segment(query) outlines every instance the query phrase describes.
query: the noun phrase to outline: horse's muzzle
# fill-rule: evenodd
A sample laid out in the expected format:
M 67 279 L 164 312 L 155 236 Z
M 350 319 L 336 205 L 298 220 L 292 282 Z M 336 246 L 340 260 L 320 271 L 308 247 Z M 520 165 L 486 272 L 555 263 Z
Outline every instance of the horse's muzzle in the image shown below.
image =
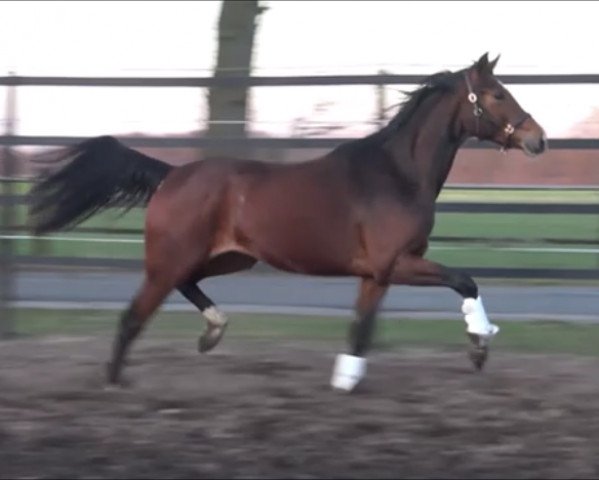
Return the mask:
M 532 156 L 536 156 L 541 154 L 546 151 L 548 144 L 547 139 L 544 133 L 540 135 L 529 134 L 524 136 L 521 140 L 521 145 L 522 149 L 527 155 Z

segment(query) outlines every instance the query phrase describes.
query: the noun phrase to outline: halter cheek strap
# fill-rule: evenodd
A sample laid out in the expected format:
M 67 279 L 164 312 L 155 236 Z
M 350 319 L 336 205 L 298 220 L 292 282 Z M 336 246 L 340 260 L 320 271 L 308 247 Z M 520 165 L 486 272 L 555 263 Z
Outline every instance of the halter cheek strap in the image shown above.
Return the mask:
M 506 149 L 511 136 L 519 126 L 531 116 L 529 113 L 525 112 L 523 116 L 513 123 L 508 122 L 504 125 L 498 122 L 491 116 L 487 112 L 486 116 L 491 123 L 502 130 L 505 136 L 505 142 L 501 148 L 502 152 Z M 466 72 L 464 72 L 464 76 L 468 90 L 468 100 L 473 106 L 473 114 L 475 118 L 476 126 L 476 135 L 479 136 L 480 119 L 485 112 L 478 103 L 478 97 L 473 89 L 469 78 Z

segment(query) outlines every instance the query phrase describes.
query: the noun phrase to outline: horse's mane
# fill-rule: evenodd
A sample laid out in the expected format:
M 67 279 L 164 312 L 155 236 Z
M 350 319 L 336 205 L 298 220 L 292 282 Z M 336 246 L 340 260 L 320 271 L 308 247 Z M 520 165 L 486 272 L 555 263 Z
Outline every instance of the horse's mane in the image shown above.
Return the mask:
M 449 71 L 440 71 L 425 78 L 417 89 L 410 92 L 403 92 L 406 96 L 405 100 L 399 104 L 399 110 L 389 122 L 381 129 L 365 137 L 347 142 L 338 146 L 335 150 L 343 149 L 341 150 L 372 146 L 385 141 L 389 136 L 394 134 L 400 129 L 406 125 L 415 114 L 424 101 L 434 94 L 441 92 L 448 92 L 453 91 L 460 77 L 458 73 Z
M 435 93 L 452 91 L 456 83 L 457 76 L 456 73 L 449 71 L 442 71 L 425 78 L 419 88 L 411 92 L 402 92 L 408 97 L 401 103 L 398 111 L 385 128 L 389 128 L 396 130 L 405 125 L 415 113 L 419 106 L 430 96 Z

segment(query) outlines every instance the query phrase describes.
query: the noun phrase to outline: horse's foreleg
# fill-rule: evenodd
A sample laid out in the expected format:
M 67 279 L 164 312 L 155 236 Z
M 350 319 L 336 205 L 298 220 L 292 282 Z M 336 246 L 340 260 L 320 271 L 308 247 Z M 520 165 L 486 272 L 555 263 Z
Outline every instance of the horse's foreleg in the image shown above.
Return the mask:
M 228 323 L 227 316 L 217 308 L 213 302 L 201 291 L 195 283 L 191 282 L 186 282 L 177 288 L 183 296 L 198 308 L 207 321 L 207 325 L 205 330 L 199 338 L 198 346 L 199 352 L 207 352 L 216 346 L 222 338 Z
M 114 341 L 113 348 L 112 359 L 108 366 L 108 383 L 115 384 L 119 382 L 122 366 L 128 350 L 131 344 L 140 333 L 151 316 L 164 300 L 173 287 L 156 281 L 150 281 L 147 276 L 140 290 L 128 308 L 122 313 L 118 329 Z
M 396 264 L 391 279 L 393 284 L 403 284 L 415 286 L 447 286 L 454 290 L 463 298 L 462 311 L 465 316 L 467 334 L 474 347 L 469 352 L 471 360 L 477 369 L 482 369 L 488 355 L 488 342 L 500 329 L 489 322 L 475 281 L 467 273 L 452 269 L 420 257 L 411 256 L 400 258 Z
M 388 285 L 382 285 L 369 278 L 364 278 L 360 284 L 360 289 L 356 304 L 356 317 L 352 323 L 350 328 L 349 341 L 352 355 L 342 354 L 337 356 L 331 383 L 334 388 L 348 391 L 352 391 L 365 374 L 366 363 L 365 356 L 370 346 L 376 321 L 376 316 L 381 302 L 388 288 Z

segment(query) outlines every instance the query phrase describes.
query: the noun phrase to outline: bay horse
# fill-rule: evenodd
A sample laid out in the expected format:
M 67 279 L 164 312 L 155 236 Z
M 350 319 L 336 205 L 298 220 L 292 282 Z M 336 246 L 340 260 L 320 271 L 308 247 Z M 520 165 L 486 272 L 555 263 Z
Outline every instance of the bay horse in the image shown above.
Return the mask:
M 476 282 L 465 272 L 424 259 L 434 221 L 436 200 L 447 178 L 459 147 L 470 137 L 490 141 L 505 149 L 520 149 L 530 156 L 540 155 L 548 146 L 544 130 L 492 73 L 499 58 L 490 61 L 486 53 L 471 65 L 455 72 L 445 71 L 431 75 L 408 97 L 387 125 L 370 135 L 343 143 L 322 157 L 295 164 L 278 164 L 248 159 L 210 158 L 175 167 L 131 149 L 109 136 L 95 137 L 61 150 L 54 161 L 66 163 L 41 177 L 31 190 L 30 214 L 35 235 L 71 228 L 104 208 L 146 206 L 144 274 L 143 284 L 121 316 L 107 369 L 107 383 L 119 384 L 123 364 L 131 344 L 169 294 L 176 289 L 202 313 L 208 324 L 199 338 L 199 352 L 208 352 L 218 344 L 227 328 L 227 318 L 197 284 L 205 278 L 242 271 L 262 261 L 282 271 L 325 276 L 353 276 L 360 279 L 354 317 L 349 330 L 349 353 L 336 355 L 331 387 L 351 391 L 363 377 L 378 309 L 390 285 L 447 286 L 461 296 L 471 362 L 480 370 L 487 358 L 490 339 L 500 330 L 487 319 Z

